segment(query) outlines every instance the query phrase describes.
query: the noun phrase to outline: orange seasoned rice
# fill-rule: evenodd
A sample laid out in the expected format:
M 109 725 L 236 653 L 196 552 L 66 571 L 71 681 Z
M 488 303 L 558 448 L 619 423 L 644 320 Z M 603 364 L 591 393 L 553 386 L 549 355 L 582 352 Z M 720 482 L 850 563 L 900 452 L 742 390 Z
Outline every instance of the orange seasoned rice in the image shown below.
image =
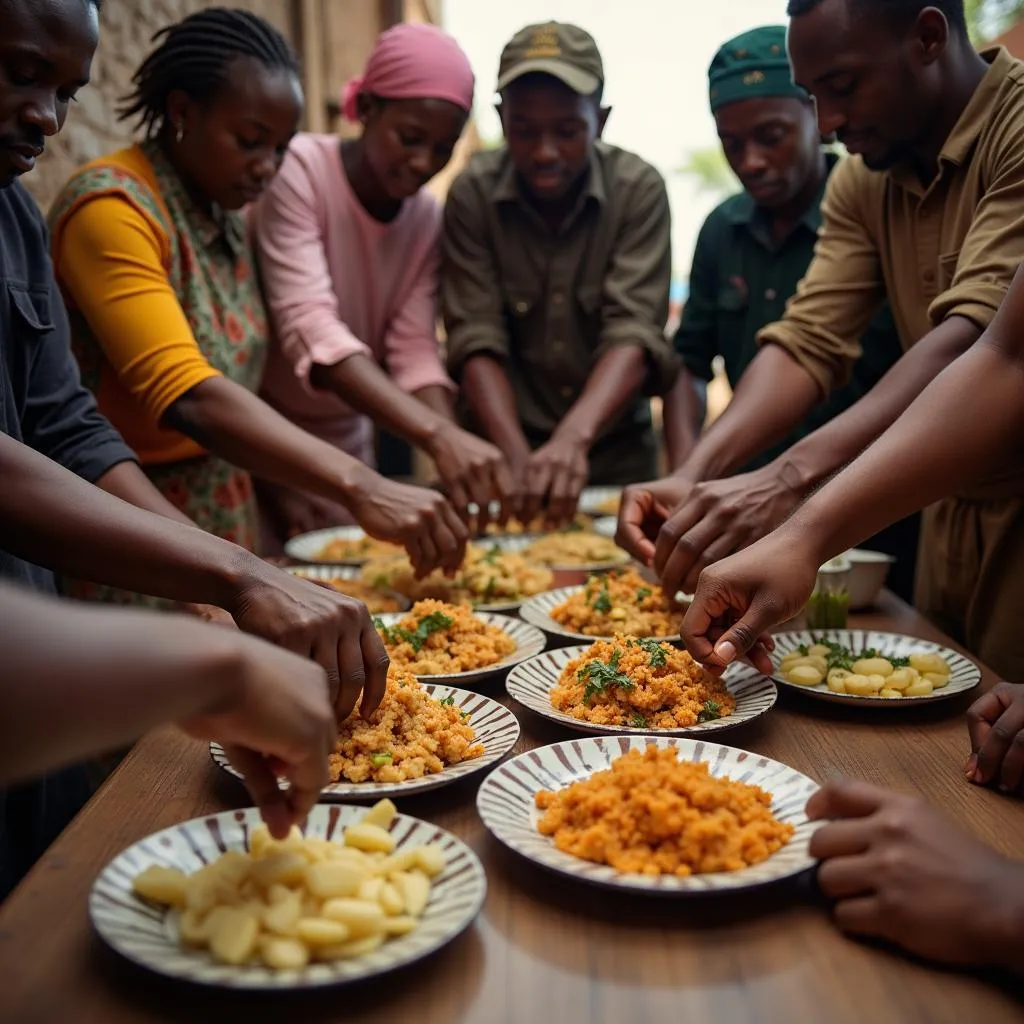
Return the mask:
M 349 561 L 364 562 L 371 559 L 388 557 L 403 552 L 400 546 L 365 535 L 357 538 L 335 538 L 323 546 L 317 554 L 315 560 L 320 561 Z
M 455 605 L 430 599 L 416 602 L 408 614 L 392 627 L 377 626 L 394 667 L 419 675 L 451 674 L 479 669 L 495 664 L 516 650 L 516 642 L 499 627 L 488 624 L 473 614 L 468 605 Z M 440 626 L 419 639 L 419 645 L 399 634 L 414 635 L 425 620 L 433 616 Z
M 771 796 L 759 787 L 710 775 L 707 763 L 679 761 L 676 748 L 659 749 L 651 744 L 645 751 L 633 750 L 614 760 L 609 768 L 556 792 L 542 791 L 536 794 L 535 805 L 544 812 L 537 826 L 542 835 L 552 836 L 557 849 L 585 860 L 608 865 L 622 873 L 677 876 L 734 871 L 762 862 L 786 845 L 794 834 L 793 826 L 778 821 L 771 812 Z
M 394 783 L 415 779 L 440 772 L 446 767 L 480 756 L 485 751 L 482 744 L 474 743 L 475 731 L 456 706 L 444 704 L 430 695 L 409 672 L 396 670 L 393 666 L 389 671 L 386 695 L 368 722 L 354 712 L 341 726 L 334 751 L 328 758 L 331 781 Z
M 678 634 L 684 609 L 679 604 L 669 601 L 660 586 L 647 580 L 635 569 L 630 568 L 623 571 L 591 576 L 583 586 L 549 613 L 553 620 L 571 631 L 589 636 L 608 637 L 620 632 L 639 637 L 664 637 Z
M 703 670 L 688 653 L 665 642 L 617 634 L 612 641 L 599 641 L 566 665 L 550 695 L 553 708 L 579 720 L 596 724 L 658 729 L 688 728 L 701 722 L 727 717 L 735 708 L 735 701 L 721 680 Z M 599 675 L 590 667 L 596 662 L 609 667 Z M 616 676 L 624 680 L 620 685 L 612 681 Z

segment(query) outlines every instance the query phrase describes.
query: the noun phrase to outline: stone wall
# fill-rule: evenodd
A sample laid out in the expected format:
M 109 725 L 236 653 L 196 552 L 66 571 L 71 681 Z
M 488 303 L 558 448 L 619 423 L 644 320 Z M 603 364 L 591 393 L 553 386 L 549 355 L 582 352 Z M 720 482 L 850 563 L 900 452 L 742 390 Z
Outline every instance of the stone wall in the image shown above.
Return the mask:
M 44 210 L 65 181 L 79 164 L 124 145 L 130 138 L 130 127 L 117 122 L 116 111 L 119 99 L 129 91 L 132 74 L 150 48 L 152 35 L 159 29 L 213 3 L 202 0 L 106 0 L 102 16 L 100 45 L 93 65 L 91 85 L 80 93 L 79 102 L 72 106 L 65 128 L 57 138 L 48 140 L 47 151 L 35 170 L 23 180 Z M 289 37 L 293 39 L 292 0 L 231 0 L 231 6 L 245 7 L 266 18 Z

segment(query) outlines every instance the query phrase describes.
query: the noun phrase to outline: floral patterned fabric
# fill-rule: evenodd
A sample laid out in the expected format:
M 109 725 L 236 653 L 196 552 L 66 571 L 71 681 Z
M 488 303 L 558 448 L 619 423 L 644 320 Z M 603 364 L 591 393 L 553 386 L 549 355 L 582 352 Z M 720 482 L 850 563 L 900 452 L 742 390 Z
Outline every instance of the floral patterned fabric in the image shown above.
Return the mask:
M 225 377 L 255 392 L 260 382 L 269 335 L 269 328 L 243 214 L 219 211 L 211 215 L 195 204 L 157 144 L 147 141 L 140 148 L 152 167 L 159 189 L 158 194 L 131 169 L 120 164 L 116 156 L 90 164 L 76 174 L 61 193 L 51 212 L 51 225 L 56 225 L 92 196 L 117 194 L 151 218 L 167 235 L 169 255 L 166 271 L 204 358 Z M 252 482 L 248 474 L 210 453 L 175 462 L 143 465 L 143 469 L 166 498 L 205 530 L 252 550 L 257 547 L 258 525 Z M 100 345 L 83 317 L 71 309 L 73 344 L 86 386 L 97 392 L 102 374 L 112 372 Z M 69 595 L 88 599 L 161 606 L 167 603 L 82 581 L 65 580 L 62 587 Z

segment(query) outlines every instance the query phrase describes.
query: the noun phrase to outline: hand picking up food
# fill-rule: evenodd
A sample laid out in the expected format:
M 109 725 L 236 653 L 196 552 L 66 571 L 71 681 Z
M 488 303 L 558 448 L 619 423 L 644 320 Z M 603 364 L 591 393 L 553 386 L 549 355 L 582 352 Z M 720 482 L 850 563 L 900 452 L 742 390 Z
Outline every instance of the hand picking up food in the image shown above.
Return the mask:
M 430 900 L 431 880 L 445 869 L 443 850 L 432 844 L 396 850 L 396 841 L 388 829 L 397 812 L 392 802 L 384 799 L 344 830 L 341 843 L 304 835 L 296 827 L 282 840 L 274 840 L 262 825 L 252 831 L 248 851 L 230 850 L 191 875 L 170 867 L 151 865 L 133 880 L 135 895 L 176 911 L 179 940 L 184 949 L 206 950 L 214 960 L 231 966 L 258 963 L 274 970 L 303 970 L 311 961 L 332 961 L 366 955 L 390 939 L 414 931 Z

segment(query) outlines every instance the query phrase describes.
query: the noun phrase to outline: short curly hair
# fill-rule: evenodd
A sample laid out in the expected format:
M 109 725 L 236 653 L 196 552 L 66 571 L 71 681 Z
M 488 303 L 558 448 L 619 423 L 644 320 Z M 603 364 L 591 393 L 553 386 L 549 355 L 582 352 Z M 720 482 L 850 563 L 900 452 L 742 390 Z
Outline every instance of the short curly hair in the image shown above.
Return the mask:
M 908 24 L 925 9 L 930 7 L 939 10 L 945 17 L 953 30 L 966 38 L 968 34 L 965 11 L 963 0 L 844 0 L 849 8 L 858 13 L 880 15 L 897 24 Z M 787 13 L 791 18 L 805 14 L 818 7 L 824 0 L 788 0 Z

